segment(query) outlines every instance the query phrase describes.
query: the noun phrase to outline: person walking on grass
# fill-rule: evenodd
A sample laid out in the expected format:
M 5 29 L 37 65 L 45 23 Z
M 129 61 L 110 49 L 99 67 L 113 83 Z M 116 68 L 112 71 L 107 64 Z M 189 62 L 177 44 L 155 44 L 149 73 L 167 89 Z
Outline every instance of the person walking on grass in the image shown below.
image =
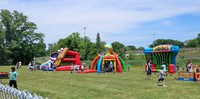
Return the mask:
M 151 80 L 152 78 L 151 71 L 152 73 L 151 69 L 152 70 L 151 66 L 152 68 L 151 60 L 149 60 L 147 64 L 147 68 L 146 66 L 147 70 L 147 77 L 146 75 L 145 80 L 150 76 Z
M 159 84 L 162 80 L 162 86 L 166 87 L 164 84 L 164 76 L 165 72 L 164 74 L 164 69 L 165 68 L 161 67 L 161 70 L 160 70 L 158 75 L 159 77 L 157 84 L 157 86 L 161 86 Z
M 10 79 L 9 84 L 10 87 L 14 86 L 14 88 L 18 89 L 17 86 L 18 74 L 15 70 L 15 67 L 11 67 L 11 72 L 9 74 Z

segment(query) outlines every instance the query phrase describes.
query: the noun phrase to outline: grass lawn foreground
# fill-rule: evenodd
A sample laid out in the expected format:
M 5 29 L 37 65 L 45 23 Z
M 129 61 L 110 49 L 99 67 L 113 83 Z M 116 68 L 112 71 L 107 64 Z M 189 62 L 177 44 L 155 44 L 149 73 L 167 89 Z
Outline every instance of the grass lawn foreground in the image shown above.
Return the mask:
M 157 74 L 152 74 L 153 79 L 144 80 L 146 74 L 144 71 L 144 67 L 140 66 L 136 66 L 132 67 L 130 72 L 116 73 L 115 74 L 111 73 L 103 73 L 99 74 L 95 73 L 83 74 L 78 74 L 76 73 L 72 74 L 68 71 L 64 71 L 50 72 L 49 73 L 41 71 L 29 72 L 26 66 L 23 66 L 22 69 L 16 70 L 19 74 L 18 87 L 21 91 L 26 89 L 30 91 L 31 93 L 35 93 L 44 97 L 49 97 L 49 99 L 162 99 L 200 99 L 200 82 L 190 82 L 178 81 L 174 80 L 175 76 L 177 78 L 177 74 L 172 75 L 165 78 L 165 85 L 168 87 L 159 86 L 155 86 L 158 79 Z M 0 71 L 10 72 L 10 66 L 1 66 Z M 4 78 L 2 84 L 8 84 L 9 80 Z

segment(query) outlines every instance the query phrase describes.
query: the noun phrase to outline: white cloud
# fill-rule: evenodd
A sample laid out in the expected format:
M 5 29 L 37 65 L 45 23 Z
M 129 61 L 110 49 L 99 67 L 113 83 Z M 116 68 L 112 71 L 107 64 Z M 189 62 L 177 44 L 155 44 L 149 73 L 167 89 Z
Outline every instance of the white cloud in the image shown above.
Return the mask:
M 144 24 L 142 23 L 153 21 L 162 21 L 164 25 L 171 25 L 170 19 L 169 21 L 168 18 L 183 14 L 190 13 L 200 12 L 200 1 L 196 0 L 193 0 L 193 2 L 186 0 L 176 0 L 178 1 L 170 0 L 157 0 L 159 1 L 143 0 L 142 2 L 139 0 L 79 0 L 58 0 L 60 1 L 54 0 L 32 0 L 28 1 L 22 0 L 4 0 L 0 2 L 0 9 L 19 10 L 17 11 L 22 12 L 29 17 L 30 20 L 34 22 L 39 26 L 37 31 L 45 33 L 45 43 L 51 43 L 57 41 L 57 40 L 66 36 L 73 32 L 77 31 L 84 27 L 88 27 L 86 35 L 95 40 L 97 32 L 101 32 L 102 37 L 105 37 L 101 40 L 110 40 L 111 42 L 117 40 L 124 42 L 127 42 L 127 39 L 133 39 L 142 41 L 143 39 L 148 38 L 143 34 L 136 37 L 133 29 L 131 33 L 130 31 L 131 29 L 138 28 Z M 93 29 L 97 31 L 90 32 L 89 29 Z M 118 34 L 126 35 L 124 36 L 114 36 Z M 107 35 L 114 35 L 111 37 L 105 36 Z
M 164 20 L 163 22 L 162 20 L 162 24 L 165 26 L 171 26 L 172 24 L 172 22 L 168 20 Z

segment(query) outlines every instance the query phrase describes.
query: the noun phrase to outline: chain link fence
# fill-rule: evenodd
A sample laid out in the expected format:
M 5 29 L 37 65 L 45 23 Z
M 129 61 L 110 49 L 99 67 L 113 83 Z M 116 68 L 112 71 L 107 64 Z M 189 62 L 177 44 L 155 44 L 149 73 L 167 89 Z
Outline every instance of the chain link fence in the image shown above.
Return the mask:
M 11 87 L 7 85 L 4 85 L 0 83 L 0 99 L 48 99 L 48 97 L 44 98 L 42 96 L 35 94 L 37 93 L 32 94 L 27 90 L 23 90 L 21 91 Z

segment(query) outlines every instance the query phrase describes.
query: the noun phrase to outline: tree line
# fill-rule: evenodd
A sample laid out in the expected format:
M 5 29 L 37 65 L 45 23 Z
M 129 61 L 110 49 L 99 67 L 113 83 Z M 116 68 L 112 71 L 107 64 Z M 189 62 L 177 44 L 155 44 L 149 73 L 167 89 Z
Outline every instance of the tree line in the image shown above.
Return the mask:
M 80 55 L 82 60 L 91 60 L 97 55 L 101 52 L 105 50 L 103 46 L 107 43 L 105 41 L 101 41 L 101 38 L 99 33 L 97 33 L 96 38 L 96 42 L 91 42 L 90 38 L 86 36 L 81 38 L 79 32 L 75 32 L 71 34 L 65 38 L 61 39 L 57 42 L 56 43 L 48 44 L 48 50 L 46 50 L 46 45 L 44 42 L 44 33 L 38 33 L 34 31 L 37 29 L 37 25 L 33 22 L 29 21 L 27 16 L 20 12 L 16 11 L 11 12 L 11 11 L 4 9 L 0 11 L 0 64 L 14 64 L 19 61 L 22 61 L 23 64 L 27 64 L 31 61 L 36 57 L 49 56 L 49 53 L 54 52 L 56 52 L 58 49 L 66 47 L 71 50 L 79 52 Z M 200 32 L 197 37 L 197 38 L 183 42 L 177 40 L 167 39 L 158 39 L 153 42 L 150 46 L 150 47 L 154 47 L 158 45 L 165 44 L 179 45 L 181 48 L 190 47 L 200 47 Z M 138 50 L 136 49 L 143 50 L 144 48 L 145 47 L 141 47 L 137 48 L 133 45 L 126 46 L 123 44 L 119 42 L 114 42 L 110 44 L 113 46 L 113 51 L 119 54 L 119 56 L 123 57 L 125 56 L 125 52 L 129 50 Z

